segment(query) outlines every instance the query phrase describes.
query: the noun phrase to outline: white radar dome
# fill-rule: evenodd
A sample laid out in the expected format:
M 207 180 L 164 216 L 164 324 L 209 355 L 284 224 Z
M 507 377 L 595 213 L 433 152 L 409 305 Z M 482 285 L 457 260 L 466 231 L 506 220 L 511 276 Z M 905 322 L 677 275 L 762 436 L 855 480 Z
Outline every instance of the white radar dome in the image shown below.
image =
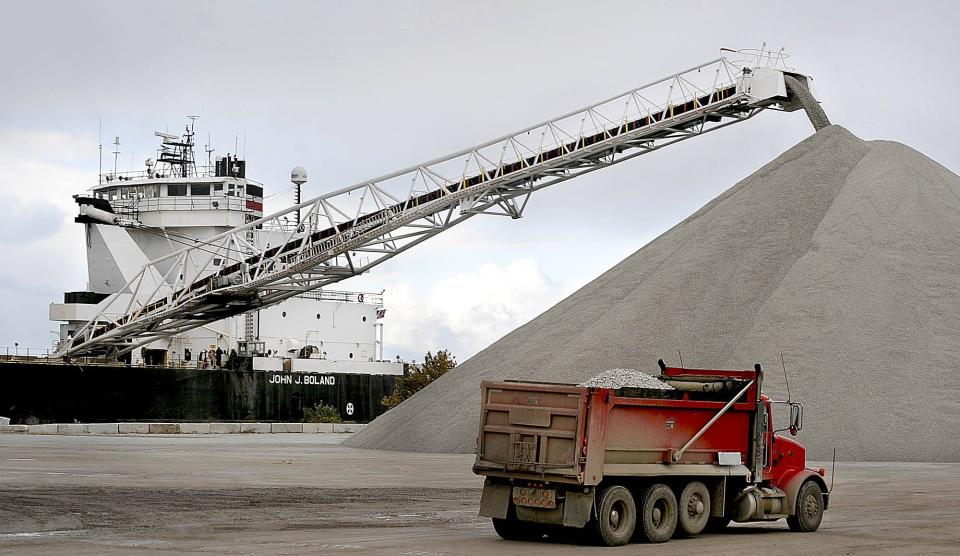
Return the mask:
M 292 169 L 291 174 L 291 182 L 301 186 L 303 183 L 307 182 L 307 172 L 303 167 L 297 166 Z

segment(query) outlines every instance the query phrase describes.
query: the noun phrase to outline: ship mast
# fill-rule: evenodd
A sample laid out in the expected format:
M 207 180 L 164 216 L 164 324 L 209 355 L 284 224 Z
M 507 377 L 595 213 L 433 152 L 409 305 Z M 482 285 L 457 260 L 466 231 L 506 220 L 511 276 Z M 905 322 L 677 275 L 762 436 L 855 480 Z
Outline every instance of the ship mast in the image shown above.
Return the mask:
M 188 116 L 190 124 L 186 126 L 184 134 L 182 138 L 176 135 L 162 132 L 155 132 L 156 136 L 161 138 L 162 142 L 158 158 L 159 162 L 168 164 L 171 169 L 171 175 L 184 178 L 196 176 L 194 145 L 194 126 L 197 116 Z

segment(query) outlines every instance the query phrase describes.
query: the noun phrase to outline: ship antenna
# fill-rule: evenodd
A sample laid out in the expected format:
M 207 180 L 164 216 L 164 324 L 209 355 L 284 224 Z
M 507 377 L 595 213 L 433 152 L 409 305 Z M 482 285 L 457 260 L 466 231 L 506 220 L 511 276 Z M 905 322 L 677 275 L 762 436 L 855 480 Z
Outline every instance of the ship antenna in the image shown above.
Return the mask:
M 103 149 L 102 140 L 102 117 L 98 117 L 98 154 L 99 158 L 98 175 L 98 185 L 102 185 L 102 147 Z
M 114 167 L 114 177 L 116 177 L 117 169 L 117 163 L 120 152 L 119 148 L 121 144 L 118 136 L 116 135 L 114 145 L 116 149 L 112 152 L 115 156 Z
M 200 117 L 193 115 L 187 116 L 190 120 L 189 147 L 189 163 L 194 176 L 197 176 L 194 147 L 195 141 L 194 139 L 195 135 L 195 121 Z
M 208 158 L 207 171 L 209 171 L 209 168 L 212 167 L 212 161 L 211 156 L 215 149 L 212 148 L 211 143 L 211 136 L 209 131 L 208 134 L 208 141 L 205 146 L 205 150 L 207 153 Z

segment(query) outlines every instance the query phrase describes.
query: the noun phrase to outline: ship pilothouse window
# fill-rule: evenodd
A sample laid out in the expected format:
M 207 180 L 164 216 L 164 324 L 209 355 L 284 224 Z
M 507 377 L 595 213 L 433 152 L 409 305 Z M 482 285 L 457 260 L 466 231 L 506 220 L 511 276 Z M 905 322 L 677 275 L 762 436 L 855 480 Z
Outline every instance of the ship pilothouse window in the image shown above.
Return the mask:
M 187 196 L 187 184 L 167 184 L 167 197 L 178 196 Z
M 191 196 L 210 196 L 210 184 L 193 184 L 191 187 Z

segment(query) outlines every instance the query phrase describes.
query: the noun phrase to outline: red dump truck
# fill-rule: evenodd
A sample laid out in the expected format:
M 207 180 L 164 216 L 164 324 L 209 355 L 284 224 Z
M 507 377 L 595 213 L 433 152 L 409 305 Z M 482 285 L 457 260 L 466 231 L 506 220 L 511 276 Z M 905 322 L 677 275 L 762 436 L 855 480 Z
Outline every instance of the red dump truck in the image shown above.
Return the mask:
M 491 518 L 497 534 L 508 540 L 532 540 L 577 529 L 588 529 L 602 545 L 617 546 L 634 539 L 657 542 L 723 528 L 730 522 L 787 520 L 791 531 L 816 531 L 830 500 L 824 470 L 806 468 L 804 446 L 780 433 L 788 430 L 793 436 L 802 427 L 802 403 L 772 401 L 762 394 L 763 371 L 758 364 L 753 370 L 714 370 L 668 367 L 660 360 L 660 380 L 672 386 L 672 390 L 623 388 L 615 389 L 544 383 L 483 381 L 482 386 L 482 413 L 474 472 L 485 477 L 479 514 Z M 782 430 L 773 429 L 780 420 L 786 421 Z M 785 411 L 775 421 L 774 409 Z

